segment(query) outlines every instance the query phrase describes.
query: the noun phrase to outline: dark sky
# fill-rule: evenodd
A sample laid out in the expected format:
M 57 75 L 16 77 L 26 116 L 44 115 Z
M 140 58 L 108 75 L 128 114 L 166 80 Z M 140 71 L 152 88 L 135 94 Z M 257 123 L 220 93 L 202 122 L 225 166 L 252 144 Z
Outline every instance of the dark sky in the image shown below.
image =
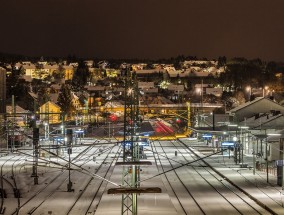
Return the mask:
M 79 57 L 118 58 L 166 58 L 182 54 L 200 57 L 215 58 L 222 55 L 233 57 L 260 58 L 266 60 L 284 61 L 284 0 L 0 0 L 0 52 L 14 53 L 37 56 L 61 56 L 65 57 L 69 54 L 74 54 Z

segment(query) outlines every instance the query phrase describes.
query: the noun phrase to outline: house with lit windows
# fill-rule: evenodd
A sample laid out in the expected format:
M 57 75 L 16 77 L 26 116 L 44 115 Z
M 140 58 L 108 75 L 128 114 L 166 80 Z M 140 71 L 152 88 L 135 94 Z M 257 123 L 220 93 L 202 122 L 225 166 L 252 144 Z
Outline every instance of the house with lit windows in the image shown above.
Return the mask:
M 65 73 L 64 77 L 65 81 L 68 80 L 72 80 L 74 72 L 74 67 L 70 65 L 64 65 L 63 67 L 65 71 Z
M 61 108 L 56 104 L 53 102 L 49 101 L 47 102 L 41 106 L 40 105 L 39 111 L 40 119 L 42 122 L 46 122 L 50 124 L 54 123 L 58 123 L 61 122 Z

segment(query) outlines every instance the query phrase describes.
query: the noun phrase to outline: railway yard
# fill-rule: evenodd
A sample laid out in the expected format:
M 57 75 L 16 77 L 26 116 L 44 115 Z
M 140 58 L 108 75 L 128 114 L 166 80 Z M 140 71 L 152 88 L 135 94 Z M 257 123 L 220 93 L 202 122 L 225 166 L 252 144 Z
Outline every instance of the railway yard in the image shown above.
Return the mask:
M 145 193 L 138 195 L 138 214 L 145 214 L 259 214 L 284 214 L 284 198 L 282 188 L 276 185 L 276 176 L 270 176 L 270 183 L 266 183 L 265 173 L 257 171 L 254 176 L 252 168 L 252 160 L 250 156 L 246 156 L 248 168 L 242 168 L 234 163 L 233 159 L 226 156 L 196 139 L 183 138 L 174 140 L 150 141 L 150 145 L 143 148 L 144 156 L 142 160 L 150 161 L 152 166 L 141 166 L 139 184 L 144 187 L 156 186 L 162 189 L 162 193 Z M 20 148 L 0 158 L 1 172 L 1 214 L 101 214 L 119 214 L 121 209 L 121 194 L 107 194 L 107 189 L 121 187 L 122 167 L 114 164 L 122 159 L 122 145 L 114 139 L 109 140 L 85 139 L 83 145 L 74 146 L 70 164 L 70 173 L 68 166 L 68 155 L 67 150 L 63 148 L 58 152 L 58 156 L 53 152 L 48 157 L 43 149 L 38 161 L 37 169 L 38 184 L 34 186 L 33 173 L 33 151 L 31 147 Z M 70 180 L 72 184 L 72 192 L 67 192 L 67 185 Z

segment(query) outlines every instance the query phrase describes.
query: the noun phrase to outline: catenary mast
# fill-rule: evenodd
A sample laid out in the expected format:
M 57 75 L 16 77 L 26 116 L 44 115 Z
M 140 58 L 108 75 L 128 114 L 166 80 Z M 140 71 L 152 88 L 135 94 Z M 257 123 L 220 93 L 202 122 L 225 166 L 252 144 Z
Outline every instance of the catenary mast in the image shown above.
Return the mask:
M 124 106 L 124 134 L 122 143 L 123 149 L 123 162 L 117 162 L 116 165 L 122 165 L 122 184 L 120 188 L 112 188 L 108 190 L 108 194 L 122 194 L 122 199 L 121 214 L 131 215 L 137 215 L 138 213 L 137 194 L 144 193 L 160 193 L 161 189 L 157 187 L 140 187 L 140 165 L 151 165 L 151 162 L 144 161 L 140 161 L 140 145 L 139 147 L 141 122 L 139 112 L 139 93 L 138 84 L 135 72 L 131 71 L 129 67 L 122 68 L 122 76 L 124 76 L 125 86 L 124 97 L 125 101 Z

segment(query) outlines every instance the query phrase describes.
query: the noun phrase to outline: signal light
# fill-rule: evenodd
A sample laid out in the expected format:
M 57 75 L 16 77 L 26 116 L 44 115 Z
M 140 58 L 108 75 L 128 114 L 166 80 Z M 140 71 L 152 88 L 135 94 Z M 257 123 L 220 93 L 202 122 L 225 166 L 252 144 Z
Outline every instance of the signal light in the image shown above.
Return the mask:
M 117 120 L 117 116 L 113 114 L 109 116 L 109 119 L 113 122 Z

